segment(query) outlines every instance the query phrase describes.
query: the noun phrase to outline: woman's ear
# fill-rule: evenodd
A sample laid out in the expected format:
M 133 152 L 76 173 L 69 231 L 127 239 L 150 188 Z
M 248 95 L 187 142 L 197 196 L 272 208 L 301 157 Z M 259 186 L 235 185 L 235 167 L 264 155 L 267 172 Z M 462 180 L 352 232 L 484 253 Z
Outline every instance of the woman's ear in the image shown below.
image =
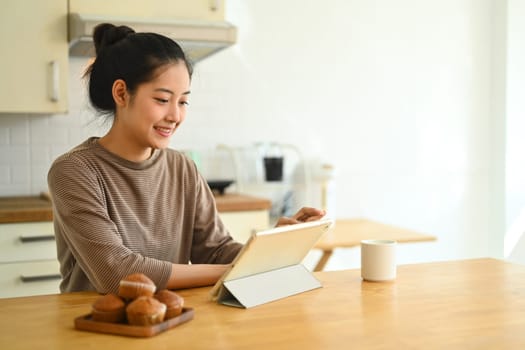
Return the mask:
M 128 94 L 126 83 L 121 79 L 118 79 L 114 81 L 112 88 L 112 95 L 115 102 L 116 106 L 124 107 L 127 104 L 129 95 Z

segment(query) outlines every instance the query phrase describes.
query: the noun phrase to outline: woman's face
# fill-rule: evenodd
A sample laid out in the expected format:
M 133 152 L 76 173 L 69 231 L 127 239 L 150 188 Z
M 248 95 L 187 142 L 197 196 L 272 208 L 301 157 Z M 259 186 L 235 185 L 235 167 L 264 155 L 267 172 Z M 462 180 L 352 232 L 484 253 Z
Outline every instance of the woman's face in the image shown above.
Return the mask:
M 143 150 L 148 149 L 160 149 L 168 147 L 171 136 L 185 119 L 187 106 L 189 101 L 190 87 L 190 78 L 186 66 L 182 61 L 161 68 L 154 79 L 146 83 L 139 85 L 134 95 L 129 99 L 129 103 L 119 111 L 118 122 L 127 137 L 127 146 Z

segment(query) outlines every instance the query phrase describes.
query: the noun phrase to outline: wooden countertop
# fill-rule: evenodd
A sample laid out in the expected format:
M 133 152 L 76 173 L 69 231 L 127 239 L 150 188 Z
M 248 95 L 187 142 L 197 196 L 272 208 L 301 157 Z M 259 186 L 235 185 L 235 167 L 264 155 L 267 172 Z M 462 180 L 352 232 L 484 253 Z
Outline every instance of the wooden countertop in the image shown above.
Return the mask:
M 34 222 L 39 221 L 52 221 L 53 218 L 51 201 L 44 195 L 39 196 L 28 196 L 6 197 L 0 197 L 0 223 Z
M 209 287 L 176 291 L 185 298 L 185 304 L 195 309 L 195 318 L 189 322 L 150 338 L 137 338 L 80 331 L 74 328 L 74 318 L 90 313 L 90 306 L 99 295 L 88 292 L 6 299 L 0 299 L 1 349 L 34 349 L 158 349 L 343 349 L 351 347 L 357 349 L 523 349 L 525 341 L 525 267 L 492 258 L 405 265 L 399 266 L 396 281 L 382 283 L 362 281 L 359 269 L 314 273 L 324 287 L 248 309 L 242 309 L 220 305 L 209 300 Z
M 217 207 L 220 212 L 247 211 L 256 210 L 267 210 L 271 208 L 271 201 L 268 199 L 238 194 L 227 194 L 222 195 L 216 195 L 215 198 Z
M 41 221 L 53 221 L 52 205 L 47 194 L 44 193 L 40 196 L 28 196 L 6 197 L 0 197 L 0 223 L 34 222 Z M 227 194 L 221 195 L 216 195 L 216 202 L 219 212 L 247 211 L 248 210 L 268 210 L 271 206 L 271 200 L 239 194 Z

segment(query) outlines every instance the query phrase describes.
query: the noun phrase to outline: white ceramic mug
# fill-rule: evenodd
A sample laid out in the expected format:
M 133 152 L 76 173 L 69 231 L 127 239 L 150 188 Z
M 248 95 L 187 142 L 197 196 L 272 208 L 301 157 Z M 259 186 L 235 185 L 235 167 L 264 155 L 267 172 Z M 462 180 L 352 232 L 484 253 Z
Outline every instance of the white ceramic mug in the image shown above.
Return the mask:
M 361 275 L 363 280 L 376 282 L 383 281 L 390 281 L 395 279 L 397 270 L 396 261 L 396 250 L 397 242 L 393 240 L 363 240 L 361 243 Z

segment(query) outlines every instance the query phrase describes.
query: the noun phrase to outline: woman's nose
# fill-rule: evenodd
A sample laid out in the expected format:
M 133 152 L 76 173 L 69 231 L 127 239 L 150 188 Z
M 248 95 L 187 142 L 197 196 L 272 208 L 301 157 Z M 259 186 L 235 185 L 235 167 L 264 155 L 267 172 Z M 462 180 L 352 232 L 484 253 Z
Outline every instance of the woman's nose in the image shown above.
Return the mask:
M 174 106 L 174 107 L 170 109 L 168 115 L 167 114 L 167 119 L 170 121 L 176 122 L 176 123 L 180 122 L 181 118 L 181 112 L 180 108 L 177 107 L 179 106 Z

